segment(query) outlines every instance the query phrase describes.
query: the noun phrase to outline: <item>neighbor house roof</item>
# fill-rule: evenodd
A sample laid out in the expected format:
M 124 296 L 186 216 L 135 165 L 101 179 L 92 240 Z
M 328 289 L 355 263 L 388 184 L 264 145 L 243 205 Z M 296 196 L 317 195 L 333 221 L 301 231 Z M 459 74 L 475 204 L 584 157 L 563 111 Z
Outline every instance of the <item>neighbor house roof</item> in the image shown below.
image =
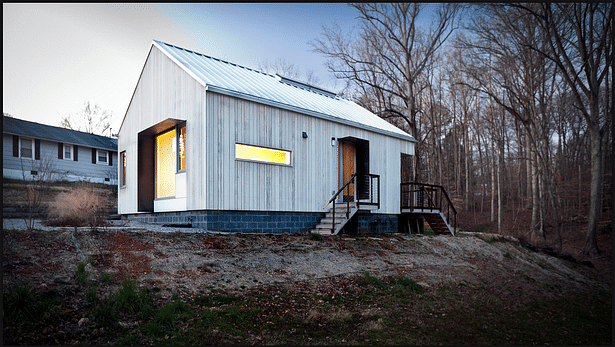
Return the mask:
M 417 141 L 410 135 L 350 100 L 345 99 L 323 89 L 277 75 L 272 75 L 224 61 L 159 41 L 154 40 L 152 45 L 156 47 L 192 76 L 208 90 L 281 108 L 318 117 L 415 142 Z
M 57 142 L 113 151 L 117 151 L 117 139 L 87 133 L 58 127 L 51 126 L 4 116 L 3 117 L 3 133 Z

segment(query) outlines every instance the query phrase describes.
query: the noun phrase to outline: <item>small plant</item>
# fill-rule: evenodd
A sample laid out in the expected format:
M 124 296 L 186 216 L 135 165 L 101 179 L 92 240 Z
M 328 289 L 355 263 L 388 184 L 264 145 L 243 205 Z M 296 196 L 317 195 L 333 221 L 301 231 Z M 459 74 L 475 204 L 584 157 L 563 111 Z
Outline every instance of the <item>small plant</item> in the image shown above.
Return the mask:
M 91 287 L 93 288 L 89 288 L 85 293 L 85 297 L 88 302 L 96 302 L 97 300 L 97 288 L 95 287 Z
M 387 286 L 386 285 L 376 277 L 373 276 L 368 273 L 370 272 L 365 272 L 363 276 L 363 277 L 357 279 L 356 282 L 362 286 L 366 287 L 369 283 L 370 284 L 374 287 L 379 289 L 383 289 Z
M 34 319 L 36 315 L 36 299 L 27 286 L 18 286 L 10 293 L 3 293 L 3 309 L 7 317 L 16 319 L 22 317 L 28 320 Z
M 143 334 L 150 336 L 156 337 L 160 337 L 164 336 L 165 332 L 160 325 L 154 322 L 150 322 L 145 324 L 144 324 L 140 329 Z
M 110 325 L 114 322 L 115 322 L 117 318 L 114 313 L 113 308 L 109 303 L 103 304 L 105 305 L 100 306 L 95 310 L 93 314 L 95 319 L 99 324 L 104 325 Z
M 321 234 L 315 233 L 310 233 L 310 239 L 313 240 L 317 241 L 321 241 L 323 240 L 323 236 Z
M 511 258 L 512 258 L 511 254 L 508 252 L 506 252 L 503 256 L 510 259 Z
M 425 225 L 423 229 L 423 234 L 426 235 L 435 235 L 435 233 L 431 227 L 426 225 Z
M 411 279 L 403 277 L 394 278 L 389 281 L 393 291 L 408 290 L 411 292 L 418 294 L 422 294 L 424 291 L 423 287 Z
M 80 263 L 79 263 L 77 267 L 76 278 L 76 282 L 80 284 L 84 284 L 87 280 L 88 276 L 88 272 L 85 270 L 86 264 L 82 262 Z
M 105 283 L 110 281 L 112 276 L 111 275 L 110 273 L 104 272 L 103 274 L 102 272 L 101 278 L 101 282 Z
M 135 285 L 134 281 L 130 280 L 129 278 L 125 278 L 121 283 L 121 287 L 111 298 L 113 303 L 113 307 L 118 310 L 125 313 L 138 313 L 140 306 L 140 299 L 138 295 L 135 290 Z

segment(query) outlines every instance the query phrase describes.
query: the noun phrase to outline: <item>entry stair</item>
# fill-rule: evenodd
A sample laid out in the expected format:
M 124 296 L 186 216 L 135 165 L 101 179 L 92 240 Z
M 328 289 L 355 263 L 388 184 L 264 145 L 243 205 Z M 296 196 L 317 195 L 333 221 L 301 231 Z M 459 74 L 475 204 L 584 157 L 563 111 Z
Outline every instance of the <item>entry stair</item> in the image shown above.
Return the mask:
M 380 207 L 380 176 L 373 174 L 354 174 L 333 196 L 322 209 L 331 206 L 323 219 L 316 226 L 311 232 L 323 235 L 337 235 L 359 210 L 367 211 L 378 210 Z
M 337 235 L 340 231 L 347 223 L 356 213 L 359 209 L 357 208 L 355 203 L 345 204 L 347 203 L 341 203 L 336 206 L 335 211 L 335 218 L 333 218 L 333 210 L 332 208 L 328 211 L 323 219 L 319 223 L 311 232 L 314 233 L 324 235 Z M 335 228 L 333 225 L 334 222 Z
M 447 234 L 449 233 L 454 236 L 456 231 L 454 227 L 450 225 L 444 213 L 438 210 L 416 210 L 411 214 L 421 216 L 425 219 L 435 234 Z
M 430 184 L 410 182 L 401 184 L 401 213 L 411 218 L 422 217 L 426 220 L 435 234 L 450 234 L 454 236 L 457 228 L 457 212 L 452 202 L 443 186 Z
M 428 223 L 435 234 L 445 234 L 449 233 L 454 236 L 455 235 L 455 231 L 450 225 L 447 221 L 446 218 L 442 212 L 436 213 L 426 213 L 423 215 L 425 219 Z

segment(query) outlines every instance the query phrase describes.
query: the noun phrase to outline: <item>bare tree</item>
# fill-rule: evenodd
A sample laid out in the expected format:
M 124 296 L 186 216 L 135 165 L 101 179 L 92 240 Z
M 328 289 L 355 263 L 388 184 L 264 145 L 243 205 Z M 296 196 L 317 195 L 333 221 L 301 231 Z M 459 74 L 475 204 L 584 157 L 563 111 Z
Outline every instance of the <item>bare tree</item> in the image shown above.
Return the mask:
M 476 18 L 470 28 L 477 38 L 473 40 L 459 39 L 460 43 L 474 59 L 465 68 L 470 78 L 479 82 L 478 90 L 487 95 L 523 125 L 527 152 L 529 185 L 532 198 L 532 220 L 529 228 L 533 235 L 545 239 L 545 199 L 547 194 L 554 202 L 553 189 L 553 169 L 550 160 L 550 134 L 551 110 L 546 106 L 553 101 L 553 84 L 557 77 L 553 64 L 541 54 L 531 47 L 545 48 L 548 42 L 540 29 L 538 21 L 523 10 L 505 5 L 487 5 L 482 7 L 484 16 Z M 552 204 L 556 220 L 556 228 L 559 236 L 559 219 L 557 205 Z M 500 164 L 503 160 L 503 136 L 497 139 L 500 144 Z M 497 128 L 505 132 L 505 124 L 502 119 L 502 125 Z
M 612 3 L 543 3 L 537 8 L 525 5 L 517 5 L 537 18 L 548 40 L 548 48 L 532 47 L 550 59 L 556 64 L 569 87 L 588 126 L 590 142 L 591 177 L 589 219 L 583 254 L 587 255 L 599 253 L 596 236 L 601 209 L 602 163 L 603 140 L 609 117 L 601 108 L 601 89 L 611 73 L 612 55 Z
M 376 113 L 385 118 L 402 118 L 410 132 L 420 143 L 422 139 L 417 122 L 417 116 L 421 111 L 418 99 L 425 86 L 419 84 L 419 79 L 433 54 L 441 47 L 455 28 L 454 20 L 458 9 L 458 4 L 444 4 L 437 9 L 436 19 L 425 33 L 418 22 L 425 5 L 417 3 L 372 4 L 362 3 L 350 4 L 358 11 L 361 24 L 361 31 L 355 39 L 344 34 L 339 27 L 323 28 L 323 38 L 317 40 L 312 44 L 315 50 L 329 58 L 327 68 L 339 78 L 347 80 L 367 92 L 377 91 L 375 95 L 382 108 Z M 414 179 L 418 180 L 419 147 L 415 156 Z M 383 99 L 389 102 L 382 106 Z
M 91 107 L 90 102 L 84 102 L 84 108 L 77 114 L 63 117 L 59 125 L 64 128 L 81 131 L 92 134 L 111 136 L 110 129 L 111 124 L 112 112 L 104 110 L 97 105 Z
M 34 221 L 36 216 L 44 205 L 44 194 L 50 183 L 56 178 L 57 172 L 55 162 L 50 156 L 44 156 L 39 160 L 25 160 L 21 157 L 20 162 L 23 181 L 26 182 L 26 188 L 24 191 L 25 206 L 22 206 L 21 214 L 28 231 L 32 231 L 34 227 Z M 27 172 L 29 172 L 31 177 L 28 177 Z

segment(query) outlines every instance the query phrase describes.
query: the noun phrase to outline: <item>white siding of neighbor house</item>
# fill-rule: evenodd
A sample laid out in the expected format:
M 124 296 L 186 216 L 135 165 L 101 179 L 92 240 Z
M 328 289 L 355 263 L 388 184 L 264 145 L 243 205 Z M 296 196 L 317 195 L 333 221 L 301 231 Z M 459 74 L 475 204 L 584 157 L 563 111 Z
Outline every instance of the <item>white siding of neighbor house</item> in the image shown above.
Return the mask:
M 89 181 L 98 183 L 117 184 L 117 153 L 110 151 L 112 158 L 112 165 L 104 164 L 92 164 L 92 147 L 78 146 L 78 161 L 63 159 L 58 159 L 58 143 L 52 141 L 40 140 L 40 160 L 25 158 L 13 157 L 13 135 L 9 134 L 3 134 L 3 176 L 8 178 L 19 179 L 23 179 L 25 174 L 25 178 L 29 180 L 33 178 L 29 171 L 40 171 L 47 167 L 47 171 L 54 173 L 50 176 L 51 180 L 84 181 Z M 109 177 L 109 181 L 104 180 Z
M 414 144 L 409 141 L 311 116 L 209 91 L 154 46 L 149 55 L 122 125 L 118 142 L 118 152 L 127 151 L 127 187 L 118 189 L 119 214 L 137 213 L 137 161 L 138 133 L 169 118 L 186 120 L 187 136 L 187 167 L 185 175 L 185 201 L 178 204 L 188 210 L 225 210 L 323 212 L 323 207 L 337 189 L 337 146 L 331 146 L 331 138 L 353 137 L 369 141 L 370 173 L 381 175 L 381 207 L 378 213 L 400 213 L 400 153 L 414 154 Z M 292 151 L 292 165 L 288 166 L 235 160 L 235 143 L 248 144 Z M 174 210 L 172 203 L 165 203 L 165 210 Z M 304 131 L 309 135 L 305 140 L 301 135 Z

